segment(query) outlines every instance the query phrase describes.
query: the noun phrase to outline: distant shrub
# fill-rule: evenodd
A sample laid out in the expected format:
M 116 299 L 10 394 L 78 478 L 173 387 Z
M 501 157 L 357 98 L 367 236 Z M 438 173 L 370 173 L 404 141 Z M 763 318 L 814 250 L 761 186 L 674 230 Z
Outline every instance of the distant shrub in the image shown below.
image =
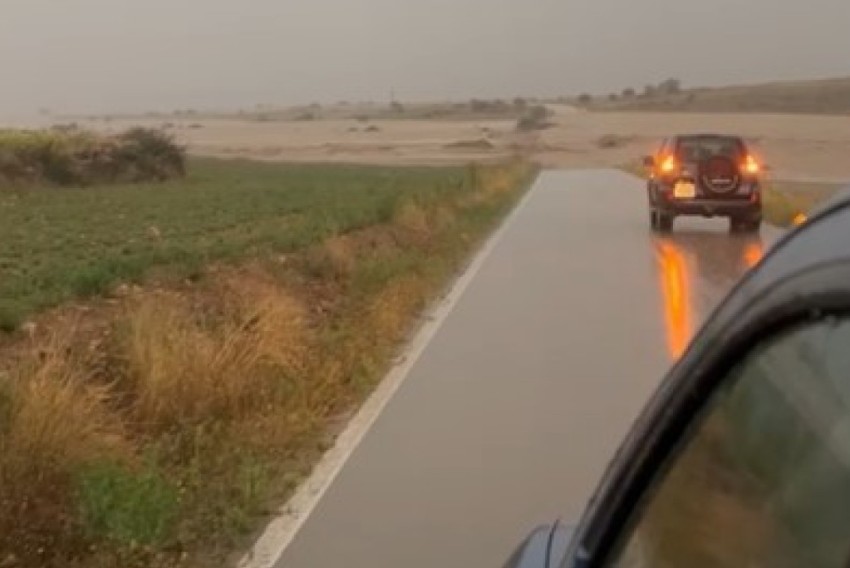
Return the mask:
M 393 101 L 390 106 L 392 112 L 400 114 L 405 112 L 405 108 L 403 104 L 399 102 L 395 101 Z
M 500 99 L 490 100 L 472 99 L 469 103 L 469 109 L 473 112 L 477 113 L 496 112 L 503 112 L 511 108 L 510 104 Z M 516 102 L 514 102 L 514 106 L 516 106 Z
M 470 110 L 474 112 L 486 112 L 490 107 L 488 101 L 477 99 L 472 99 L 469 103 Z
M 46 131 L 30 131 L 12 130 L 0 131 L 0 186 L 56 185 L 61 186 L 88 185 L 121 181 L 139 182 L 146 181 L 160 181 L 185 174 L 185 152 L 170 136 L 159 130 L 136 128 L 116 137 L 102 137 L 72 127 Z
M 163 181 L 168 179 L 185 175 L 185 152 L 181 147 L 177 146 L 169 135 L 157 130 L 141 128 L 134 128 L 121 135 L 117 155 L 123 162 L 119 168 L 130 181 Z
M 622 97 L 625 98 L 633 98 L 637 95 L 635 89 L 631 88 L 625 88 L 622 92 Z
M 588 104 L 592 102 L 593 98 L 590 94 L 586 93 L 582 93 L 578 98 L 578 102 L 582 104 Z
M 529 109 L 528 114 L 531 117 L 536 120 L 543 120 L 547 118 L 551 113 L 551 112 L 546 106 L 542 105 L 535 105 Z
M 304 112 L 297 115 L 292 119 L 295 121 L 311 121 L 316 120 L 316 114 L 313 112 Z
M 601 137 L 597 141 L 597 147 L 601 149 L 611 149 L 623 147 L 632 141 L 632 137 L 626 137 L 613 134 L 608 134 Z
M 678 94 L 681 90 L 681 81 L 675 78 L 671 78 L 662 82 L 656 87 L 656 91 L 665 94 Z
M 529 108 L 518 121 L 516 126 L 517 130 L 522 131 L 541 130 L 552 126 L 546 119 L 551 115 L 551 111 L 544 105 L 536 105 Z
M 76 132 L 80 130 L 79 125 L 75 122 L 65 124 L 56 124 L 51 126 L 51 130 L 58 132 L 65 133 L 71 133 Z

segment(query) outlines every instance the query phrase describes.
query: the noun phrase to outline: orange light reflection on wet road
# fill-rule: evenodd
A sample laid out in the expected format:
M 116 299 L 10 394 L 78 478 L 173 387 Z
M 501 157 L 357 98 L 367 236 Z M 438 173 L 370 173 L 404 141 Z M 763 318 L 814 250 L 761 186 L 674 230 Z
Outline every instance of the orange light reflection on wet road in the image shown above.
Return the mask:
M 744 261 L 748 269 L 753 268 L 762 258 L 764 254 L 764 250 L 761 242 L 754 242 L 746 245 L 744 252 Z
M 667 334 L 668 351 L 675 361 L 684 353 L 693 331 L 692 312 L 690 297 L 690 282 L 687 265 L 681 252 L 672 242 L 663 242 L 659 244 L 660 258 L 660 273 Z

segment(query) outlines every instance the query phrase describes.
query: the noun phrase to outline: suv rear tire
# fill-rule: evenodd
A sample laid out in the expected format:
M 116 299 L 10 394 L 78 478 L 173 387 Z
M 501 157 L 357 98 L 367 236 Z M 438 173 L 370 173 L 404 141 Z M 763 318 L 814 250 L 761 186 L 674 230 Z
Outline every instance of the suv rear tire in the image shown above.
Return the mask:
M 653 231 L 663 233 L 669 233 L 673 227 L 674 216 L 657 210 L 651 210 L 650 215 L 650 223 Z

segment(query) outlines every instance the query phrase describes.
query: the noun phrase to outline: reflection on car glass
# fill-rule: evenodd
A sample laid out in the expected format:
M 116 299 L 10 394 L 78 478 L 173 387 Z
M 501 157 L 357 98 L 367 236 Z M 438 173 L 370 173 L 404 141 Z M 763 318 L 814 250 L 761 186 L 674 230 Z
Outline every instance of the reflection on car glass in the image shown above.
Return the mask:
M 656 485 L 614 565 L 621 567 L 789 567 L 845 568 L 850 557 L 850 360 L 850 321 L 832 320 L 807 325 L 770 341 L 750 355 L 709 403 L 707 412 Z

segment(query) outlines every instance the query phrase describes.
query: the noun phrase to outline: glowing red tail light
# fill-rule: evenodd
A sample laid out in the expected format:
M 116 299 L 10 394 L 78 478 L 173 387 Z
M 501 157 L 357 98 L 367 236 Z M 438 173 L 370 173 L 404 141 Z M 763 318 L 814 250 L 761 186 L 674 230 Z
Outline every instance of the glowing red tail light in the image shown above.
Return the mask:
M 678 164 L 674 156 L 668 156 L 662 160 L 659 167 L 660 174 L 670 174 L 675 172 L 678 168 Z
M 757 160 L 753 156 L 749 155 L 746 158 L 742 167 L 743 170 L 746 174 L 753 175 L 760 173 L 761 167 Z

